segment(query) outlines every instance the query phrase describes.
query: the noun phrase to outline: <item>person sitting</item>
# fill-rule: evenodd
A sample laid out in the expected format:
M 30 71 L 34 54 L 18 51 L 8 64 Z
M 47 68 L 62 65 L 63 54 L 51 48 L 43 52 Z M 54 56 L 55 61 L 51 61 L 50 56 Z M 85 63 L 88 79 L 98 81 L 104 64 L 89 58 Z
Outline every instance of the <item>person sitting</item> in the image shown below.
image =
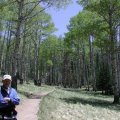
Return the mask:
M 18 95 L 17 91 L 13 88 L 11 87 L 12 77 L 9 75 L 4 75 L 2 81 L 3 84 L 0 89 L 0 115 L 2 116 L 2 120 L 4 120 L 4 118 L 5 116 L 10 117 L 15 116 L 17 115 L 17 111 L 15 110 L 15 106 L 18 105 L 19 105 L 20 101 L 20 97 Z M 17 120 L 16 118 L 13 120 Z

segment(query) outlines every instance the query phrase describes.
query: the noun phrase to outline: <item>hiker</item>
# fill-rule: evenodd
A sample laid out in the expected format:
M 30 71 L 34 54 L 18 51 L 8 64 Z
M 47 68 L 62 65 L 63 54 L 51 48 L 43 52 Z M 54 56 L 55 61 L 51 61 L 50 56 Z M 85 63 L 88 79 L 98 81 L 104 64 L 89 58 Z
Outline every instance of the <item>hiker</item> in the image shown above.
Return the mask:
M 8 117 L 9 118 L 14 116 L 16 118 L 13 120 L 18 120 L 16 119 L 17 111 L 15 110 L 15 106 L 19 104 L 20 100 L 19 95 L 18 97 L 17 91 L 13 88 L 11 87 L 12 77 L 9 75 L 4 75 L 2 81 L 3 84 L 0 88 L 0 115 L 2 116 L 2 120 L 4 120 L 4 117 Z

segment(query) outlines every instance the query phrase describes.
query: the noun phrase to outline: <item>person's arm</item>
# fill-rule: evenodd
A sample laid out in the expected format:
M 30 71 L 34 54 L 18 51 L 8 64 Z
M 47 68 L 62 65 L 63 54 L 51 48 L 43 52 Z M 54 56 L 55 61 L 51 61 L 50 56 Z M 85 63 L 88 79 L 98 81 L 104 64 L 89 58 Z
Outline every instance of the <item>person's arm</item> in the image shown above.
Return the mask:
M 15 105 L 19 105 L 20 101 L 20 98 L 17 93 L 15 89 L 12 89 L 10 97 L 11 103 L 12 101 Z
M 2 94 L 0 92 L 0 106 L 4 106 L 8 105 L 8 101 L 7 100 L 3 98 Z

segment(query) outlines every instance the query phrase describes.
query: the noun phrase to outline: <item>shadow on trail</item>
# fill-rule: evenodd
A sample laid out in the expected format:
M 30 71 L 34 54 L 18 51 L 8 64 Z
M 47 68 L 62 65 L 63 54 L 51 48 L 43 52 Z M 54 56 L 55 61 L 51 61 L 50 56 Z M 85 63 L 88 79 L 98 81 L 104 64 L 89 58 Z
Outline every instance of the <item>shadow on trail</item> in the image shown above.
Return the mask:
M 95 97 L 95 99 L 91 98 L 87 98 L 85 99 L 76 97 L 73 97 L 69 98 L 59 98 L 65 102 L 67 102 L 69 104 L 80 104 L 87 105 L 87 104 L 92 106 L 95 107 L 100 107 L 109 109 L 113 110 L 120 111 L 120 104 L 114 104 L 109 101 L 105 100 L 96 99 Z
M 64 88 L 66 89 L 63 88 L 62 90 L 66 90 L 65 91 L 77 93 L 83 94 L 87 95 L 86 94 L 90 96 L 94 96 L 98 97 L 102 98 L 100 97 L 104 98 L 108 98 L 113 95 L 106 95 L 101 93 L 103 92 L 99 91 L 95 92 L 96 91 L 90 91 L 78 89 L 74 89 L 68 88 L 69 89 Z

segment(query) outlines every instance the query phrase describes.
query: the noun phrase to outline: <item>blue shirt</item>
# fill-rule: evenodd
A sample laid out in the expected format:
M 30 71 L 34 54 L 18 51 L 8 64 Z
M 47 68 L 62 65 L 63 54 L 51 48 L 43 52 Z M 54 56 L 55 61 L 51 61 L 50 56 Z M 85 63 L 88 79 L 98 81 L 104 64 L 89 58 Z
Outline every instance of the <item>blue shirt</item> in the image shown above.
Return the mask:
M 8 105 L 8 101 L 7 103 L 4 99 L 4 97 L 9 97 L 14 104 L 17 105 L 20 103 L 20 99 L 15 89 L 13 88 L 8 88 L 8 90 L 5 90 L 1 85 L 0 90 L 0 108 L 4 107 Z M 1 93 L 1 91 L 2 91 L 2 92 Z

